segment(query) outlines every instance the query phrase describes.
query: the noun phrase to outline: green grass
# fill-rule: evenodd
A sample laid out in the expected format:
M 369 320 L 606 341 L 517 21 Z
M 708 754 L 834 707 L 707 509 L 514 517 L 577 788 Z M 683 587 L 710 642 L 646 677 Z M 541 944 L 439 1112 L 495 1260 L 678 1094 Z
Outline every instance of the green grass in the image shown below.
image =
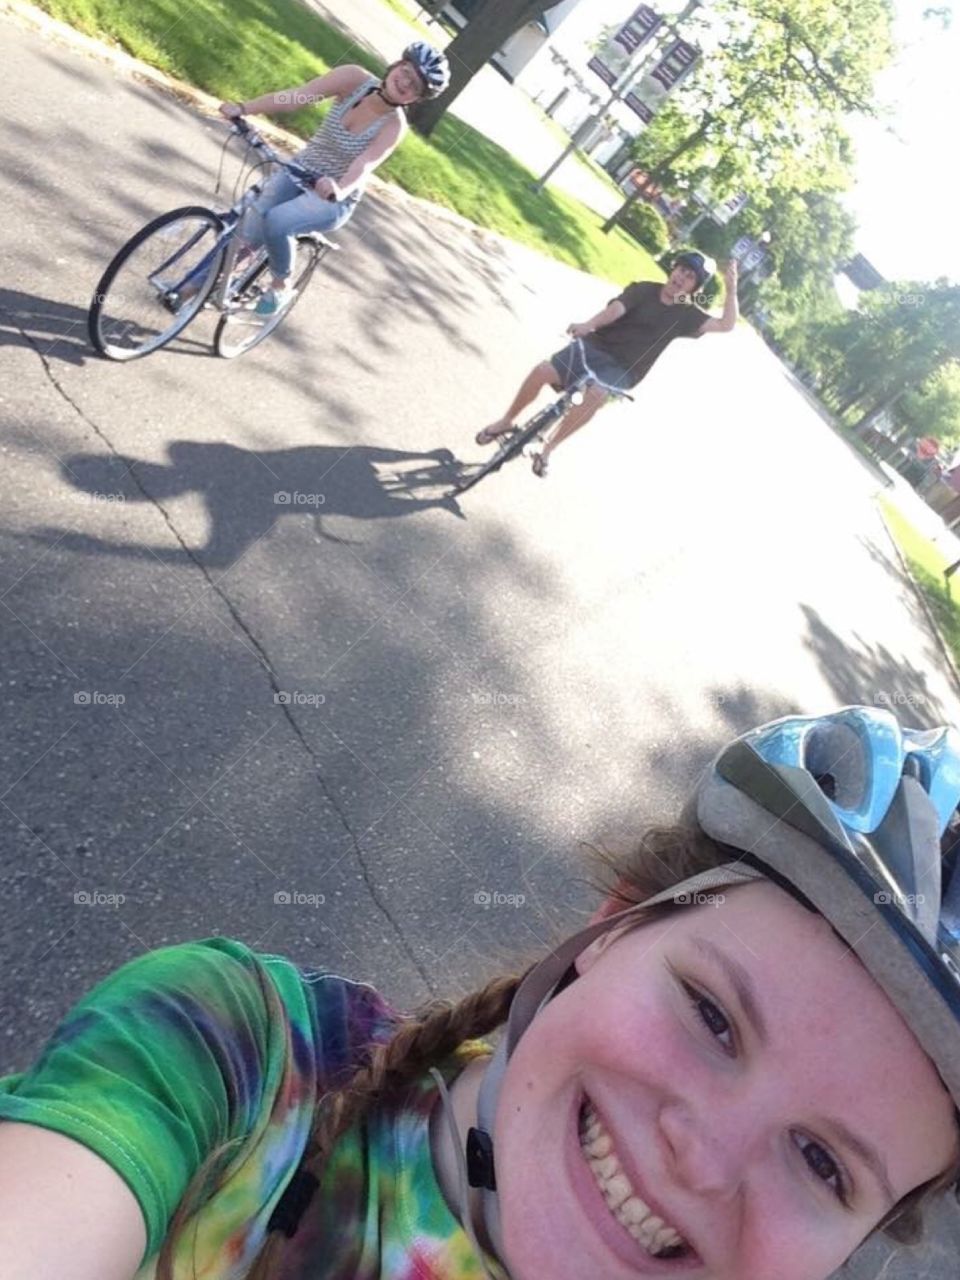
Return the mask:
M 951 583 L 955 579 L 944 580 L 943 572 L 949 561 L 929 539 L 917 529 L 889 499 L 881 494 L 878 500 L 889 527 L 930 607 L 955 660 L 960 664 L 960 607 L 953 597 Z
M 358 62 L 379 74 L 384 66 L 295 0 L 193 0 L 189 6 L 179 0 L 53 0 L 39 0 L 49 13 L 90 35 L 115 42 L 136 57 L 224 99 L 248 98 L 305 82 L 340 61 Z M 449 207 L 472 221 L 620 285 L 638 278 L 663 278 L 652 258 L 623 231 L 602 235 L 600 217 L 578 201 L 551 190 L 536 196 L 528 187 L 535 175 L 479 133 L 450 116 L 444 118 L 429 142 L 412 133 L 379 172 L 413 194 Z M 317 126 L 318 112 L 307 110 L 277 118 L 295 132 L 306 135 Z
M 424 39 L 431 43 L 435 42 L 430 28 L 424 24 L 424 21 L 417 20 L 414 16 L 415 10 L 411 11 L 401 0 L 382 0 L 383 4 L 390 8 Z
M 537 194 L 529 188 L 535 175 L 489 139 L 450 115 L 443 118 L 429 141 L 411 134 L 385 164 L 380 173 L 410 192 L 461 213 L 469 219 L 577 267 L 620 284 L 639 278 L 660 279 L 665 278 L 650 254 L 618 228 L 607 237 L 600 232 L 601 218 L 581 203 L 553 189 Z
M 602 183 L 611 191 L 623 199 L 625 194 L 607 170 L 585 153 L 576 148 L 568 159 L 573 158 L 583 168 Z M 558 144 L 557 154 L 564 150 L 571 140 L 570 135 L 537 104 L 531 102 L 531 106 L 538 113 L 543 124 L 554 136 Z M 386 4 L 392 0 L 384 0 Z

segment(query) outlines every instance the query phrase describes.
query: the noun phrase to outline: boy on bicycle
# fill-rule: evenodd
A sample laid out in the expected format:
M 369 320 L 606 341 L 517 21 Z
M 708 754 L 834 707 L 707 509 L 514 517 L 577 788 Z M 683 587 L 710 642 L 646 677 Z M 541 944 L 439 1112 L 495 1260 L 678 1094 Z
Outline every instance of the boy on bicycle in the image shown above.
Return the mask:
M 588 322 L 571 324 L 567 331 L 575 341 L 534 368 L 522 384 L 505 416 L 481 430 L 476 437 L 477 444 L 491 444 L 497 437 L 512 429 L 515 416 L 531 403 L 545 385 L 562 391 L 588 372 L 596 381 L 585 389 L 583 402 L 568 411 L 533 462 L 534 474 L 545 477 L 549 456 L 563 441 L 588 422 L 609 396 L 610 390 L 622 390 L 637 385 L 674 338 L 732 331 L 738 319 L 737 291 L 737 263 L 732 259 L 723 270 L 726 294 L 722 318 L 712 317 L 695 304 L 694 297 L 707 284 L 716 269 L 713 261 L 698 252 L 684 252 L 677 257 L 669 277 L 662 285 L 649 281 L 633 283 Z

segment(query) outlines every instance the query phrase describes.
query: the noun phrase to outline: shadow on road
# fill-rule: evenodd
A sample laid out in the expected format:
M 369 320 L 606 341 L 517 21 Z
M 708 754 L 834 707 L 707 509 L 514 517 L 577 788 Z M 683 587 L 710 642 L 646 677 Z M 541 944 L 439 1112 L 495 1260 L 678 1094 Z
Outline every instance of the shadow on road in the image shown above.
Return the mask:
M 327 518 L 339 516 L 365 520 L 397 518 L 437 507 L 463 519 L 467 518 L 448 489 L 459 472 L 452 452 L 442 447 L 427 454 L 367 446 L 346 447 L 314 446 L 258 453 L 228 444 L 175 441 L 169 448 L 169 464 L 98 454 L 80 454 L 64 460 L 60 469 L 64 481 L 101 502 L 160 502 L 192 493 L 202 496 L 210 524 L 207 544 L 189 553 L 169 546 L 118 544 L 80 533 L 45 529 L 33 535 L 37 540 L 69 550 L 181 563 L 195 557 L 211 568 L 228 568 L 254 544 L 268 535 L 283 516 L 306 516 L 313 520 L 318 537 L 335 542 L 349 542 L 323 526 Z
M 32 295 L 8 288 L 0 288 L 0 346 L 24 347 L 37 351 L 46 358 L 52 357 L 80 367 L 96 355 L 87 340 L 87 310 L 64 302 Z
M 858 703 L 886 707 L 903 723 L 918 728 L 930 728 L 950 722 L 950 713 L 931 691 L 926 672 L 885 647 L 860 636 L 856 636 L 857 648 L 835 633 L 814 608 L 803 603 L 801 609 L 806 621 L 807 633 L 806 644 L 841 705 Z M 928 652 L 931 668 L 942 667 L 942 658 L 931 639 Z M 928 626 L 914 600 L 917 626 Z

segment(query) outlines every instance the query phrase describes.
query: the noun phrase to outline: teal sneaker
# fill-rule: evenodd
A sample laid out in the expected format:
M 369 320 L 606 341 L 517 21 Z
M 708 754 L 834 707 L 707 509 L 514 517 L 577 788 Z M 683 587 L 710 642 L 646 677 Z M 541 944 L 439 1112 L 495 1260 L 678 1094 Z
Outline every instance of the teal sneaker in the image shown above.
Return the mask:
M 292 290 L 282 290 L 268 289 L 256 304 L 255 314 L 262 316 L 271 316 L 288 304 L 292 294 Z

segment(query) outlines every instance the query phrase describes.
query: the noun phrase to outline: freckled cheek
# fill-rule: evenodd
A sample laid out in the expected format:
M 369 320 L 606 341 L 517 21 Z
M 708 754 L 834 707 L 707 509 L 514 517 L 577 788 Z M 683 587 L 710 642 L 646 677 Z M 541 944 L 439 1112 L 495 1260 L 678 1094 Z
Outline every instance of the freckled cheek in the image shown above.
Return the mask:
M 704 1068 L 703 1056 L 698 1052 L 696 1040 L 669 1001 L 656 995 L 610 1007 L 591 1024 L 592 1059 L 607 1070 L 632 1074 L 665 1088 Z

